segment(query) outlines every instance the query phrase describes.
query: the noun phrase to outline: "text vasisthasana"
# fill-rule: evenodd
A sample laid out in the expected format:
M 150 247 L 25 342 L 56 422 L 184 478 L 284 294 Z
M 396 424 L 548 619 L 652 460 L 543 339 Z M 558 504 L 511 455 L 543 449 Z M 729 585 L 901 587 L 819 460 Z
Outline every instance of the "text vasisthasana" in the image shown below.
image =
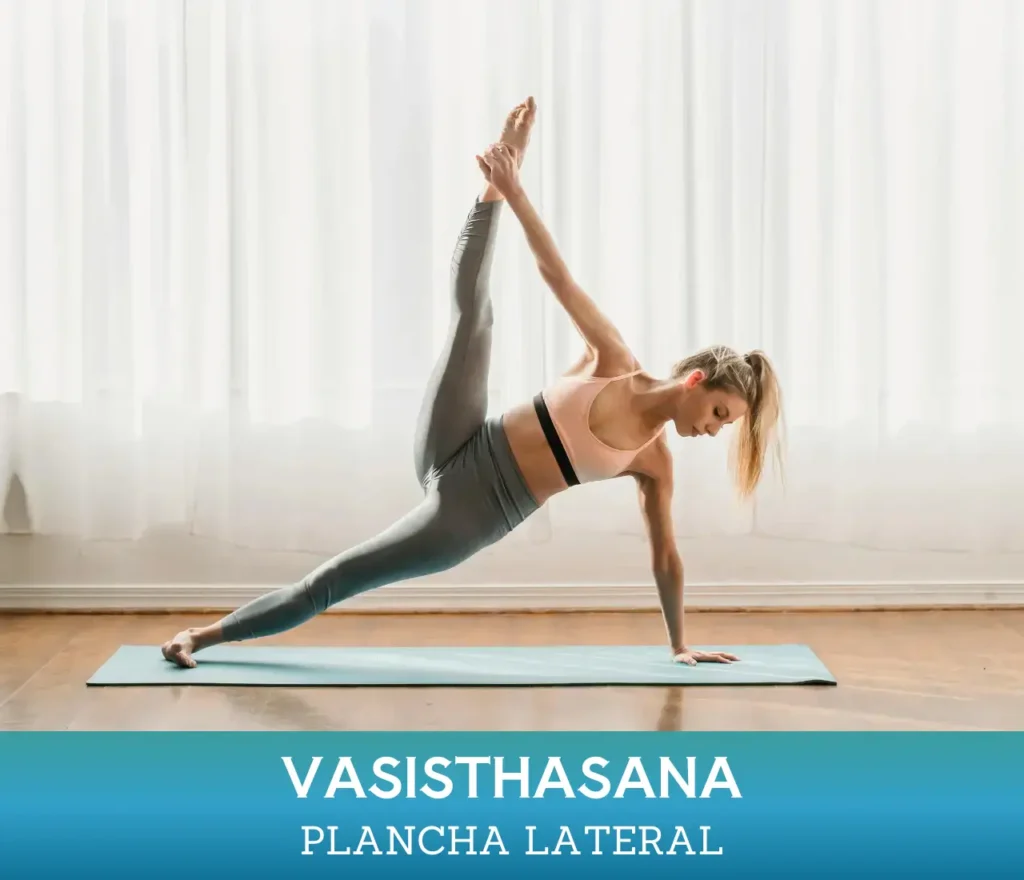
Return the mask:
M 692 756 L 675 760 L 664 755 L 654 761 L 630 756 L 619 770 L 608 770 L 612 762 L 597 755 L 573 763 L 554 755 L 533 763 L 528 756 L 510 759 L 503 756 L 405 757 L 380 756 L 361 771 L 352 757 L 338 757 L 332 769 L 320 755 L 299 762 L 288 755 L 281 759 L 297 798 L 349 796 L 387 799 L 426 797 L 436 799 L 463 796 L 469 798 L 542 798 L 554 795 L 569 798 L 583 797 L 593 799 L 634 797 L 667 799 L 673 797 L 708 798 L 716 791 L 727 792 L 729 797 L 741 798 L 741 793 L 726 756 L 703 762 Z

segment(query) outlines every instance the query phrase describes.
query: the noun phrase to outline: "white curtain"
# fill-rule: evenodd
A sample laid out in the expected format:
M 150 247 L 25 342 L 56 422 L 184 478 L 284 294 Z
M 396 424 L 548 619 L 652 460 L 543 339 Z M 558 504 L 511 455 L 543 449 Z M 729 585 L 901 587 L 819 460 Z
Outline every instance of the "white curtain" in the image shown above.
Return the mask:
M 533 93 L 541 115 L 524 171 L 527 187 L 576 273 L 655 373 L 712 341 L 767 349 L 783 375 L 788 421 L 786 486 L 771 472 L 755 505 L 732 498 L 725 440 L 672 440 L 680 472 L 676 514 L 680 536 L 757 534 L 901 549 L 1024 550 L 1024 9 L 1014 0 L 777 0 L 522 0 L 3 0 L 0 20 L 0 488 L 19 475 L 37 533 L 131 539 L 168 527 L 252 547 L 335 552 L 402 514 L 418 498 L 411 453 L 412 422 L 447 319 L 448 264 L 456 235 L 481 181 L 472 155 L 496 136 L 508 108 Z M 493 280 L 497 336 L 490 383 L 495 412 L 532 394 L 579 353 L 575 334 L 540 282 L 513 215 L 505 213 Z M 618 480 L 561 495 L 510 541 L 590 538 L 598 555 L 604 533 L 643 534 L 632 486 Z

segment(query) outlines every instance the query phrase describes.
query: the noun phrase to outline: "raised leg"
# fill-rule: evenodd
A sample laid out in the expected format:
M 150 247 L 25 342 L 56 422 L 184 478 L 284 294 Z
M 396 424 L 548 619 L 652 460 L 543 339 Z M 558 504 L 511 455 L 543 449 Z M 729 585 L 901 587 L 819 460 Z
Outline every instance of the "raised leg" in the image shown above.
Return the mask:
M 428 381 L 417 424 L 414 450 L 417 478 L 424 485 L 434 470 L 439 469 L 480 426 L 486 418 L 488 402 L 488 382 L 492 342 L 493 310 L 488 283 L 500 202 L 478 200 L 474 205 L 461 231 L 452 260 L 451 277 L 451 322 L 443 351 Z
M 489 287 L 489 276 L 502 197 L 493 187 L 487 186 L 472 208 L 459 237 L 452 260 L 451 273 L 451 321 L 444 349 L 428 382 L 417 425 L 414 454 L 418 480 L 423 484 L 466 442 L 485 420 L 488 406 L 488 383 L 492 343 L 493 309 Z M 505 120 L 500 140 L 516 147 L 522 160 L 535 117 L 535 105 L 530 98 L 513 109 Z

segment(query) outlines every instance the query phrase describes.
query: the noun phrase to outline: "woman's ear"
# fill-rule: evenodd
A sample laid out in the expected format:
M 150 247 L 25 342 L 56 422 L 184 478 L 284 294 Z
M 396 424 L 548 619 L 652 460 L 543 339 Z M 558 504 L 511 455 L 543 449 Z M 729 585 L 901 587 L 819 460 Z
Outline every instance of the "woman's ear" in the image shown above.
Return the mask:
M 705 373 L 701 370 L 697 369 L 690 372 L 685 378 L 683 382 L 684 387 L 691 389 L 697 385 L 705 379 Z

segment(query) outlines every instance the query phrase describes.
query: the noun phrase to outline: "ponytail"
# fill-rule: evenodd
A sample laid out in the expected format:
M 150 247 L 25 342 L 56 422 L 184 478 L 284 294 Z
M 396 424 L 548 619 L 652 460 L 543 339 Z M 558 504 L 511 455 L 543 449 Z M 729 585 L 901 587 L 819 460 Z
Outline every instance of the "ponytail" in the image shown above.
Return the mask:
M 782 419 L 782 397 L 777 375 L 771 362 L 763 351 L 753 350 L 742 358 L 750 368 L 752 376 L 744 395 L 748 404 L 748 411 L 737 433 L 733 454 L 733 466 L 738 492 L 745 499 L 753 494 L 762 477 L 770 446 L 777 466 L 781 471 L 782 463 L 781 425 Z

